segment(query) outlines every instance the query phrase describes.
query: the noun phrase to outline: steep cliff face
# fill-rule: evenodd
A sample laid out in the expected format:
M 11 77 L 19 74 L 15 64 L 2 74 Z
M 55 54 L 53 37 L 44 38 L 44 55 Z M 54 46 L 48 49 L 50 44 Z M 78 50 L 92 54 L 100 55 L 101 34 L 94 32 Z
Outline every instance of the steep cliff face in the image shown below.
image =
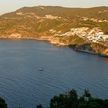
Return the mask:
M 76 45 L 78 44 L 74 45 L 69 45 L 69 47 L 74 49 L 76 51 L 84 52 L 88 53 L 95 54 L 102 56 L 108 57 L 108 48 L 102 45 L 94 43 L 90 44 L 92 43 L 88 43 L 81 45 Z
M 104 55 L 108 56 L 108 48 L 107 48 L 103 51 L 103 55 Z
M 94 49 L 96 54 L 103 55 L 104 56 L 108 56 L 108 52 L 106 51 L 108 51 L 108 47 L 104 46 L 100 44 L 91 44 L 92 48 Z

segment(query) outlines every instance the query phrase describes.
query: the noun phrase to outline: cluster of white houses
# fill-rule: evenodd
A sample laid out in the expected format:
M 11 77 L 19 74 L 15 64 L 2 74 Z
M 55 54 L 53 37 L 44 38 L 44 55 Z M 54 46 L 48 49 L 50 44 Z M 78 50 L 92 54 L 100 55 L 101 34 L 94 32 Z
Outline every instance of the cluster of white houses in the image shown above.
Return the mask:
M 108 35 L 103 34 L 99 33 L 96 33 L 93 37 L 92 35 L 87 37 L 87 39 L 94 42 L 102 41 L 106 42 L 104 41 L 108 41 Z
M 99 42 L 99 41 L 103 42 L 101 41 L 106 42 L 107 41 L 108 43 L 108 35 L 105 35 L 103 31 L 97 27 L 91 29 L 87 27 L 81 27 L 79 28 L 71 28 L 70 31 L 64 33 L 58 32 L 52 29 L 51 28 L 50 32 L 56 32 L 55 35 L 56 36 L 67 36 L 65 37 L 70 36 L 68 37 L 72 36 L 76 36 L 76 35 L 80 37 L 93 42 Z

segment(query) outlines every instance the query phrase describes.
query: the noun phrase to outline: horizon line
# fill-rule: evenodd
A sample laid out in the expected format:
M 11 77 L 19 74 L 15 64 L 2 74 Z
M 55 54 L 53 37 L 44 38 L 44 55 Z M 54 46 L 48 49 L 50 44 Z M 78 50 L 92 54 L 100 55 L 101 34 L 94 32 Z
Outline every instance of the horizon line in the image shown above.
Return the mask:
M 41 6 L 46 7 L 55 7 L 68 8 L 79 8 L 84 9 L 93 8 L 104 7 L 108 7 L 107 5 L 103 5 L 91 6 L 84 7 L 80 6 L 79 7 L 77 6 L 68 6 L 54 5 L 32 5 L 30 6 L 24 6 L 11 10 L 6 12 L 0 13 L 0 16 L 4 14 L 5 14 L 17 11 L 19 9 L 26 7 L 27 8 L 29 8 L 32 7 L 30 8 L 35 7 L 40 7 L 38 6 L 43 7 Z

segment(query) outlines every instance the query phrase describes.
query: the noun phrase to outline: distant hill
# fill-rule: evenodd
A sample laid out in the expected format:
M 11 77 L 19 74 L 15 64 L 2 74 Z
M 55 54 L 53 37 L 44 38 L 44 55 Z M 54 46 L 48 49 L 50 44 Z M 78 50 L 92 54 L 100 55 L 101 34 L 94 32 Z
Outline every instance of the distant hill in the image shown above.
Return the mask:
M 100 34 L 98 37 L 99 39 L 98 44 L 101 44 L 101 46 L 108 47 L 108 42 L 105 35 L 107 35 L 108 33 L 108 7 L 102 6 L 103 7 L 84 8 L 68 8 L 56 6 L 36 6 L 34 7 L 24 7 L 19 9 L 14 12 L 8 13 L 0 16 L 0 38 L 5 39 L 9 38 L 10 39 L 32 39 L 47 40 L 52 42 L 50 43 L 61 43 L 61 45 L 68 45 L 90 43 L 90 44 L 93 43 L 88 40 L 88 38 L 92 39 L 90 38 L 92 37 L 86 37 L 88 36 L 92 34 L 94 36 L 97 33 L 103 32 L 104 33 L 104 37 L 101 37 L 104 39 L 99 38 Z M 80 32 L 83 36 L 84 32 L 87 36 L 84 37 L 79 36 Z M 77 32 L 76 31 L 77 28 L 80 28 Z M 93 34 L 94 33 L 90 31 L 94 31 L 95 33 Z M 92 41 L 95 42 L 96 39 Z
M 5 14 L 0 17 L 0 26 L 1 30 L 12 29 L 14 29 L 13 28 L 18 30 L 20 29 L 25 30 L 25 28 L 28 32 L 28 27 L 30 32 L 45 32 L 47 30 L 54 28 L 58 30 L 62 30 L 64 31 L 68 30 L 73 27 L 81 27 L 83 26 L 96 27 L 94 26 L 99 27 L 106 32 L 108 32 L 108 22 L 99 23 L 100 22 L 95 22 L 96 18 L 98 20 L 106 20 L 108 21 L 108 7 L 103 7 L 85 8 L 67 8 L 55 6 L 38 6 L 34 7 L 24 7 L 15 11 L 15 12 Z M 56 19 L 56 18 L 52 20 L 47 19 L 41 17 L 46 17 L 44 16 L 49 15 L 61 17 L 61 19 Z M 83 18 L 88 18 L 88 20 L 83 20 Z M 92 19 L 94 18 L 94 21 L 89 19 L 93 18 Z M 42 18 L 39 18 L 40 17 Z

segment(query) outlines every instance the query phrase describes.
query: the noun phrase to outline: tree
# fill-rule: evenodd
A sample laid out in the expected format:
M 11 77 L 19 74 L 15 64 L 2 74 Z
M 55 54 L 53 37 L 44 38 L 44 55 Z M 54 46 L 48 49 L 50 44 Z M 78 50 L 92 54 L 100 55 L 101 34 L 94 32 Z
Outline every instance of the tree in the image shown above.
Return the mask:
M 67 100 L 67 104 L 66 108 L 68 107 L 69 108 L 77 108 L 78 102 L 78 97 L 77 93 L 73 88 L 68 94 Z
M 85 101 L 89 101 L 92 97 L 90 92 L 89 89 L 85 89 L 84 94 L 83 96 Z
M 5 100 L 0 97 L 0 108 L 7 108 L 7 104 L 6 104 Z
M 36 106 L 38 107 L 36 108 L 42 108 L 44 107 L 40 104 Z
M 50 104 L 50 108 L 58 108 L 58 103 L 59 97 L 57 96 L 55 96 L 51 99 Z
M 97 98 L 92 97 L 92 96 L 89 90 L 87 89 L 86 88 L 83 95 L 78 97 L 77 92 L 73 89 L 67 93 L 63 94 L 61 94 L 58 96 L 54 96 L 50 101 L 50 108 L 108 108 L 108 99 L 105 100 Z M 37 108 L 43 108 L 39 106 L 38 106 Z

